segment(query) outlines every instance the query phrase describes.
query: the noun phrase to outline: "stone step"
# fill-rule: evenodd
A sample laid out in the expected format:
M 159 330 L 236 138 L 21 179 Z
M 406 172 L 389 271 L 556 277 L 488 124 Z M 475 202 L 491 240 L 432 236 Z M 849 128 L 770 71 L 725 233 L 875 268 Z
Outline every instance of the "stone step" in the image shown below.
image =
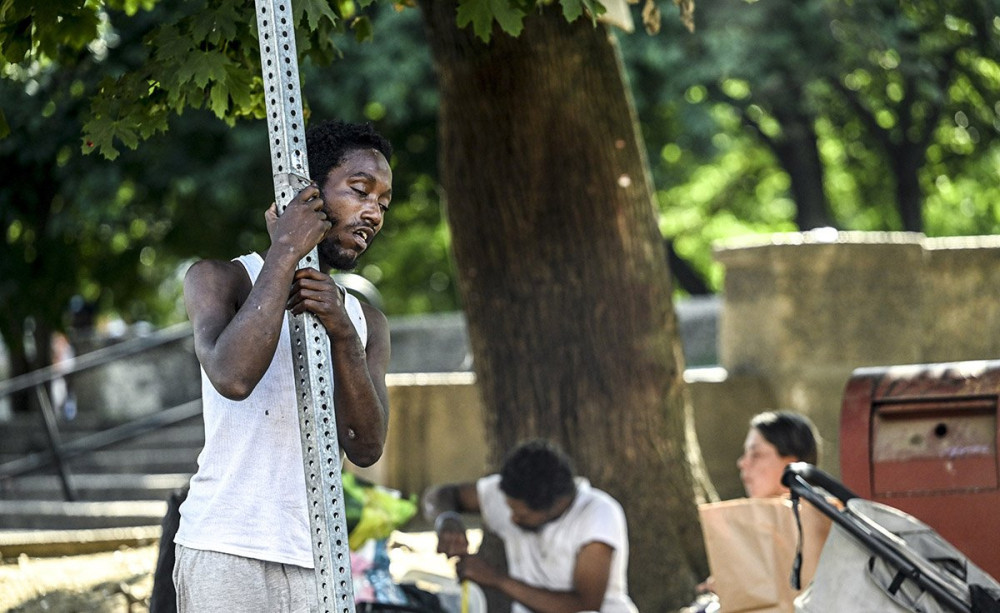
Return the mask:
M 186 466 L 189 458 L 197 458 L 204 444 L 204 440 L 191 438 L 183 433 L 173 436 L 168 436 L 156 442 L 149 442 L 138 440 L 83 454 L 73 454 L 66 462 L 72 467 L 84 468 L 91 466 L 105 467 L 121 458 L 125 458 L 125 464 L 120 468 L 116 468 L 111 472 L 123 472 L 130 464 L 146 465 L 150 456 L 159 455 L 165 458 L 175 458 L 182 455 L 182 463 Z M 21 461 L 28 457 L 35 457 L 35 454 L 12 453 L 3 448 L 0 452 L 0 467 L 10 462 Z M 54 472 L 54 464 L 49 468 L 36 467 L 35 472 Z M 152 472 L 172 472 L 166 468 Z M 116 459 L 109 461 L 100 456 L 108 456 Z M 129 456 L 134 456 L 134 461 L 128 460 Z M 87 458 L 96 454 L 97 458 Z M 186 468 L 176 472 L 186 472 Z M 44 454 L 48 457 L 47 449 Z
M 99 528 L 80 530 L 0 530 L 0 558 L 7 560 L 14 560 L 22 554 L 35 558 L 45 557 L 74 556 L 112 551 L 125 547 L 142 547 L 160 542 L 161 526 L 131 526 L 123 528 Z
M 146 473 L 160 474 L 179 473 L 193 473 L 196 469 L 196 461 L 201 447 L 178 447 L 158 449 L 125 449 L 103 450 L 84 455 L 78 455 L 65 462 L 70 474 L 107 473 L 111 474 Z M 27 474 L 57 474 L 54 465 L 33 469 Z M 8 461 L 17 460 L 24 456 L 6 456 L 0 453 L 0 466 Z M 12 478 L 18 479 L 28 475 L 21 474 Z
M 186 486 L 190 478 L 190 473 L 145 474 L 79 474 L 71 473 L 68 478 L 77 500 L 88 501 L 165 500 L 171 493 Z M 0 482 L 0 500 L 45 500 L 54 501 L 65 500 L 61 481 L 56 474 L 27 475 L 12 479 L 7 482 Z
M 142 458 L 154 453 L 165 452 L 165 457 L 170 457 L 181 450 L 193 457 L 197 456 L 204 444 L 203 440 L 191 438 L 183 434 L 171 437 L 166 437 L 157 441 L 148 441 L 138 440 L 126 443 L 120 443 L 110 447 L 83 454 L 75 453 L 66 461 L 72 464 L 90 465 L 92 461 L 86 460 L 86 455 L 103 454 L 108 453 L 113 456 L 125 456 L 136 451 L 137 458 Z M 4 447 L 0 452 L 0 466 L 29 457 L 33 457 L 40 453 L 48 456 L 48 448 L 31 452 L 11 452 Z M 102 465 L 106 463 L 100 460 L 94 460 Z
M 165 448 L 181 446 L 191 448 L 201 448 L 204 443 L 204 426 L 199 418 L 198 420 L 147 433 L 130 440 L 115 444 L 112 448 L 120 449 L 143 448 Z
M 159 526 L 168 506 L 165 500 L 110 501 L 96 502 L 92 501 L 76 502 L 28 500 L 0 500 L 0 530 L 67 530 L 113 528 L 140 526 Z
M 81 411 L 74 419 L 68 420 L 62 417 L 57 417 L 57 424 L 60 431 L 73 432 L 98 430 L 114 425 L 113 421 L 93 411 Z M 40 413 L 32 413 L 26 414 L 14 413 L 0 426 L 4 431 L 17 432 L 31 432 L 44 428 L 44 422 Z
M 68 461 L 70 473 L 144 473 L 195 473 L 197 466 L 197 459 L 201 447 L 174 447 L 158 449 L 106 449 L 75 457 Z
M 144 433 L 130 440 L 116 443 L 114 447 L 169 447 L 179 445 L 200 447 L 204 442 L 204 429 L 201 415 L 154 431 Z M 4 441 L 0 453 L 0 463 L 30 453 L 45 451 L 49 447 L 48 438 L 42 424 L 17 423 L 0 425 L 0 440 Z M 64 445 L 78 439 L 84 438 L 112 427 L 112 425 L 81 428 L 70 428 L 71 424 L 60 423 L 58 427 L 60 442 Z
M 0 440 L 4 441 L 2 452 L 14 454 L 25 454 L 44 450 L 48 448 L 48 439 L 45 426 L 40 417 L 34 417 L 30 419 L 21 418 L 0 424 Z M 105 424 L 92 419 L 86 420 L 58 421 L 57 430 L 61 441 L 64 442 L 112 427 L 115 424 Z
M 0 530 L 0 558 L 7 560 L 17 559 L 21 554 L 33 557 L 76 556 L 111 551 L 124 547 L 139 547 L 158 543 L 161 535 L 161 526 L 136 526 L 131 527 L 61 530 L 55 529 L 33 530 Z

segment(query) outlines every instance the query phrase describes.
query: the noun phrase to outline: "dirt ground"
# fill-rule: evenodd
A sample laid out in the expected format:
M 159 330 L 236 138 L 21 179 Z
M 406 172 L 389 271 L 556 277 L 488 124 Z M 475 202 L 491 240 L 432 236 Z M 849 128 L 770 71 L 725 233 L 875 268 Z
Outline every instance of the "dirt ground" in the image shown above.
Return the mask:
M 25 554 L 14 560 L 5 560 L 0 566 L 0 613 L 147 613 L 158 551 L 158 544 L 136 547 L 122 547 L 115 551 L 62 557 L 30 557 Z M 435 553 L 436 539 L 432 532 L 396 533 L 389 539 L 391 572 L 397 580 L 410 571 L 416 570 L 453 577 L 454 570 L 443 556 Z M 481 531 L 470 531 L 470 539 L 476 547 L 481 537 Z
M 126 547 L 112 552 L 50 558 L 22 556 L 12 561 L 5 561 L 0 567 L 0 612 L 21 613 L 148 613 L 148 599 L 152 589 L 152 574 L 155 569 L 158 545 L 130 548 Z

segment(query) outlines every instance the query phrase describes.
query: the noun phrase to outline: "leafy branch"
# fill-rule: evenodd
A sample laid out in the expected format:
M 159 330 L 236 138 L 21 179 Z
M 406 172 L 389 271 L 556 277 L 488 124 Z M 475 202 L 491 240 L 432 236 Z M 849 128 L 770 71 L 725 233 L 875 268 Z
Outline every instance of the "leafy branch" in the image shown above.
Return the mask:
M 27 82 L 38 75 L 78 60 L 81 53 L 90 53 L 94 61 L 100 62 L 119 45 L 117 25 L 124 19 L 140 19 L 159 5 L 167 19 L 147 24 L 142 56 L 128 58 L 128 69 L 110 73 L 91 90 L 81 94 L 89 103 L 82 123 L 81 150 L 116 160 L 122 146 L 133 149 L 151 136 L 166 131 L 170 113 L 182 114 L 186 108 L 207 109 L 231 126 L 242 117 L 262 118 L 265 112 L 254 4 L 239 0 L 97 0 L 82 3 L 71 0 L 5 0 L 0 3 L 0 62 L 4 62 L 2 77 Z M 375 0 L 292 0 L 298 55 L 322 66 L 341 55 L 334 38 L 351 30 L 359 41 L 372 38 L 372 23 L 360 11 Z M 571 22 L 585 15 L 595 22 L 606 10 L 600 0 L 458 0 L 456 21 L 460 28 L 471 25 L 476 35 L 488 43 L 495 24 L 505 33 L 516 37 L 522 31 L 524 18 L 543 4 L 558 2 L 565 19 Z M 647 31 L 657 31 L 660 17 L 653 0 L 647 0 L 643 13 Z M 690 26 L 694 0 L 672 0 L 681 10 L 681 19 Z M 0 110 L 0 139 L 11 132 L 5 115 Z M 390 0 L 400 8 L 407 0 Z

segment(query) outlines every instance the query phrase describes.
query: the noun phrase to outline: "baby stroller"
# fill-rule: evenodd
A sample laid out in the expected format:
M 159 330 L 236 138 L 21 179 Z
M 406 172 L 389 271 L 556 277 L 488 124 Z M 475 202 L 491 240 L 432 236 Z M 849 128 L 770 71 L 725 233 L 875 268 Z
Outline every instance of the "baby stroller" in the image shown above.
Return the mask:
M 823 547 L 813 582 L 795 600 L 795 613 L 871 612 L 960 613 L 1000 613 L 1000 584 L 976 566 L 925 523 L 901 511 L 876 502 L 861 499 L 830 475 L 807 463 L 793 463 L 785 469 L 781 482 L 790 489 L 795 508 L 802 497 L 832 520 L 833 526 Z M 793 585 L 798 583 L 796 566 L 792 572 Z M 842 508 L 831 501 L 831 496 L 844 504 Z M 996 538 L 995 534 L 983 538 Z

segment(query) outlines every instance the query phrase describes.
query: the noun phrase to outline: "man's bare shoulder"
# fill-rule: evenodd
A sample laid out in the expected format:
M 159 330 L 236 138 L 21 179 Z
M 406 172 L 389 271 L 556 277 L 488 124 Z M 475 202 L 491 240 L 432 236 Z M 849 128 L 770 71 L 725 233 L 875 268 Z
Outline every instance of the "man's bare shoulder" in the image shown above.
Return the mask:
M 251 285 L 249 277 L 243 265 L 236 261 L 232 261 L 213 259 L 205 259 L 196 262 L 190 266 L 185 275 L 184 286 L 185 296 L 189 301 L 193 298 L 211 295 L 218 299 L 237 302 L 242 302 L 249 290 Z
M 193 275 L 218 275 L 225 276 L 246 275 L 245 269 L 242 264 L 235 260 L 207 259 L 195 261 L 188 269 L 187 276 Z
M 374 327 L 381 329 L 388 329 L 388 321 L 383 312 L 376 307 L 364 301 L 360 301 L 361 307 L 369 326 L 369 328 Z
M 237 280 L 241 277 L 247 277 L 246 269 L 238 262 L 234 260 L 198 260 L 188 268 L 187 272 L 184 276 L 185 280 L 199 280 L 205 278 L 219 281 L 228 279 Z
M 387 369 L 390 355 L 390 338 L 388 321 L 385 315 L 377 308 L 365 302 L 361 302 L 362 310 L 367 322 L 367 338 L 365 342 L 365 350 L 369 360 L 369 368 L 375 368 L 383 372 Z

